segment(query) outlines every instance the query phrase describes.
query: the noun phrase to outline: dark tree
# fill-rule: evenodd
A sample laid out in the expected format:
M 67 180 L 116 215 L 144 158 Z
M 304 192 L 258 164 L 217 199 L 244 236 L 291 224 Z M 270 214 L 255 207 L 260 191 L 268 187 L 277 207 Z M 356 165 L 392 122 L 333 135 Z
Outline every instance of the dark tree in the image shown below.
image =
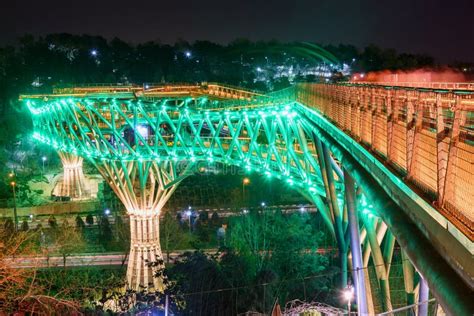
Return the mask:
M 58 227 L 56 219 L 53 215 L 51 215 L 48 220 L 48 223 L 50 227 L 54 229 Z
M 207 211 L 203 211 L 199 213 L 199 221 L 203 222 L 207 222 L 209 219 L 209 212 Z
M 4 223 L 4 229 L 6 233 L 7 236 L 11 236 L 15 231 L 15 225 L 12 219 L 8 217 Z
M 214 211 L 211 217 L 211 220 L 213 225 L 218 225 L 219 223 L 219 219 L 220 221 L 219 215 L 217 211 Z
M 90 226 L 94 224 L 94 218 L 92 214 L 88 214 L 86 217 L 86 223 Z
M 26 231 L 25 232 L 29 230 L 29 226 L 27 220 L 25 220 L 22 222 L 21 229 L 22 231 Z
M 85 224 L 81 216 L 79 215 L 77 215 L 75 220 L 76 224 L 76 229 L 81 230 L 81 231 L 85 228 Z
M 99 236 L 100 242 L 104 247 L 106 250 L 110 250 L 110 248 L 113 242 L 113 234 L 110 223 L 107 217 L 105 216 L 101 218 L 99 228 L 100 229 Z

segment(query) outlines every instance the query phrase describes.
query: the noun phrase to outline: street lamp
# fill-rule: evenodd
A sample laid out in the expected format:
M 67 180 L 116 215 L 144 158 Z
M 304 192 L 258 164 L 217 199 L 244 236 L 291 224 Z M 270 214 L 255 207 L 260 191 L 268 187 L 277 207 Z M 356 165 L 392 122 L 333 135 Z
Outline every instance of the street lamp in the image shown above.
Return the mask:
M 191 234 L 191 217 L 192 213 L 190 209 L 191 209 L 190 205 L 187 212 L 186 210 L 186 215 L 188 216 L 189 226 L 189 230 Z
M 11 184 L 13 193 L 14 211 L 14 215 L 15 231 L 18 231 L 18 219 L 17 215 L 16 200 L 16 188 L 15 190 L 16 185 L 15 181 L 13 181 L 9 184 Z
M 262 209 L 263 208 L 267 205 L 266 204 L 265 202 L 261 202 Z
M 246 177 L 245 177 L 242 182 L 242 201 L 245 202 L 245 186 L 250 184 L 250 179 Z
M 110 209 L 105 209 L 104 211 L 105 215 L 108 215 L 106 216 L 110 215 Z
M 354 291 L 353 287 L 349 285 L 344 291 L 343 294 L 344 298 L 347 302 L 348 313 L 350 316 L 351 310 L 351 302 L 353 298 L 354 292 Z
M 43 175 L 45 172 L 45 163 L 47 159 L 47 157 L 45 156 L 42 157 L 43 171 Z

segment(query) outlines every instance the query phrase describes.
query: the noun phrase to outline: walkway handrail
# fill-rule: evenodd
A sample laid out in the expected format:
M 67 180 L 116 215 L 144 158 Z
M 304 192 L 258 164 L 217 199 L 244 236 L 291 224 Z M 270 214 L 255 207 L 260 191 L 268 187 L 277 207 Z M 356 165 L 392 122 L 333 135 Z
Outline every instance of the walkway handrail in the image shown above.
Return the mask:
M 378 86 L 382 86 L 388 88 L 414 88 L 436 90 L 459 90 L 463 92 L 467 92 L 468 91 L 474 93 L 474 82 L 411 82 L 388 82 L 380 81 L 382 82 L 359 81 L 349 81 L 351 82 L 341 84 L 360 86 L 365 86 L 369 87 Z

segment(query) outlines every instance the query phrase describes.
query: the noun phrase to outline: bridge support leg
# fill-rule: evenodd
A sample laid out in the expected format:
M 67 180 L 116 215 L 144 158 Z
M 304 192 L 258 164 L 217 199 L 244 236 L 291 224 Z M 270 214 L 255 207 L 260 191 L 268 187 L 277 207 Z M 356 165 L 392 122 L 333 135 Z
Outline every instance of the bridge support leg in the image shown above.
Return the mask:
M 402 263 L 404 279 L 404 283 L 406 296 L 406 305 L 413 305 L 415 302 L 415 293 L 414 278 L 415 272 L 413 267 L 404 251 L 401 252 L 402 256 Z M 414 312 L 410 312 L 410 316 L 414 316 Z
M 59 182 L 59 186 L 54 189 L 54 194 L 58 196 L 66 196 L 72 199 L 79 199 L 85 197 L 86 193 L 85 186 L 85 179 L 82 168 L 83 162 L 83 158 L 69 153 L 58 151 L 63 167 L 63 177 L 62 182 Z
M 352 259 L 352 264 L 356 294 L 358 310 L 360 315 L 368 315 L 367 299 L 365 282 L 365 278 L 362 260 L 362 253 L 361 248 L 359 226 L 356 206 L 354 196 L 355 192 L 354 179 L 344 170 L 344 179 L 346 199 L 348 211 L 348 216 L 350 235 L 350 239 Z
M 162 262 L 163 258 L 160 245 L 159 236 L 159 210 L 148 212 L 153 215 L 134 214 L 130 214 L 130 222 L 131 242 L 127 272 L 127 283 L 130 288 L 139 292 L 140 288 L 154 288 L 155 290 L 162 291 L 164 287 L 161 279 L 154 277 L 159 267 L 152 267 L 151 263 Z
M 331 217 L 334 232 L 339 252 L 340 265 L 341 269 L 341 281 L 340 286 L 344 289 L 347 285 L 347 262 L 348 244 L 346 243 L 342 217 L 342 212 L 340 211 L 335 188 L 334 179 L 333 168 L 331 164 L 331 159 L 330 152 L 326 145 L 324 144 L 314 135 L 315 146 L 321 170 L 321 172 L 325 188 L 328 207 Z
M 374 262 L 376 275 L 380 286 L 382 303 L 384 311 L 391 311 L 392 307 L 390 295 L 390 289 L 388 275 L 387 264 L 384 259 L 380 246 L 381 240 L 379 241 L 378 235 L 375 227 L 377 223 L 377 220 L 370 219 L 363 215 L 364 225 L 367 231 L 368 244 L 370 245 L 370 253 Z
M 159 235 L 159 220 L 160 212 L 182 179 L 188 176 L 193 165 L 184 163 L 179 164 L 169 161 L 159 163 L 153 160 L 143 161 L 112 161 L 102 160 L 96 163 L 96 167 L 123 203 L 130 216 L 131 242 L 129 261 L 127 269 L 127 287 L 132 290 L 138 291 L 143 289 L 160 291 L 164 289 L 163 278 L 155 276 L 156 272 L 163 267 L 163 263 Z
M 420 276 L 419 290 L 418 303 L 419 303 L 418 308 L 418 316 L 428 316 L 428 308 L 429 290 L 428 285 L 426 281 L 423 277 Z

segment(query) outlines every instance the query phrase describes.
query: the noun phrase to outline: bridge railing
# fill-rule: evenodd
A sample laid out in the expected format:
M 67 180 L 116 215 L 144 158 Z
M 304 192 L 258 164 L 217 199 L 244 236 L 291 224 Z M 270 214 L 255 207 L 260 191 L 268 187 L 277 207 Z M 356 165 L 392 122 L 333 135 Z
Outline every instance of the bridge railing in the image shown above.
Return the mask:
M 422 88 L 437 89 L 460 90 L 467 90 L 474 91 L 474 82 L 459 82 L 461 83 L 455 82 L 373 82 L 355 81 L 350 84 L 365 85 L 375 85 L 395 87 L 405 87 Z
M 275 106 L 286 104 L 290 102 L 294 102 L 296 97 L 296 91 L 294 87 L 289 87 L 289 88 L 277 91 L 263 95 L 256 95 L 251 97 L 247 99 L 237 99 L 229 100 L 206 104 L 206 109 L 213 110 L 226 110 L 249 109 L 262 107 Z
M 361 143 L 393 169 L 397 171 L 414 189 L 433 202 L 437 209 L 465 234 L 472 241 L 474 237 L 474 207 L 472 207 L 474 192 L 474 91 L 444 91 L 417 89 L 406 89 L 371 85 L 367 86 L 320 84 L 298 84 L 296 88 L 296 97 L 298 101 L 310 107 L 314 107 L 321 112 L 336 125 Z
M 192 95 L 206 95 L 214 96 L 225 99 L 231 99 L 250 100 L 256 97 L 264 97 L 264 93 L 253 90 L 233 86 L 225 84 L 211 83 L 204 82 L 198 83 L 188 82 L 180 83 L 175 82 L 171 83 L 143 83 L 143 85 L 115 83 L 97 83 L 75 84 L 63 84 L 53 87 L 53 94 L 76 94 L 115 93 L 130 92 L 134 93 L 138 96 L 148 96 L 156 94 L 160 95 L 170 93 L 184 93 Z

